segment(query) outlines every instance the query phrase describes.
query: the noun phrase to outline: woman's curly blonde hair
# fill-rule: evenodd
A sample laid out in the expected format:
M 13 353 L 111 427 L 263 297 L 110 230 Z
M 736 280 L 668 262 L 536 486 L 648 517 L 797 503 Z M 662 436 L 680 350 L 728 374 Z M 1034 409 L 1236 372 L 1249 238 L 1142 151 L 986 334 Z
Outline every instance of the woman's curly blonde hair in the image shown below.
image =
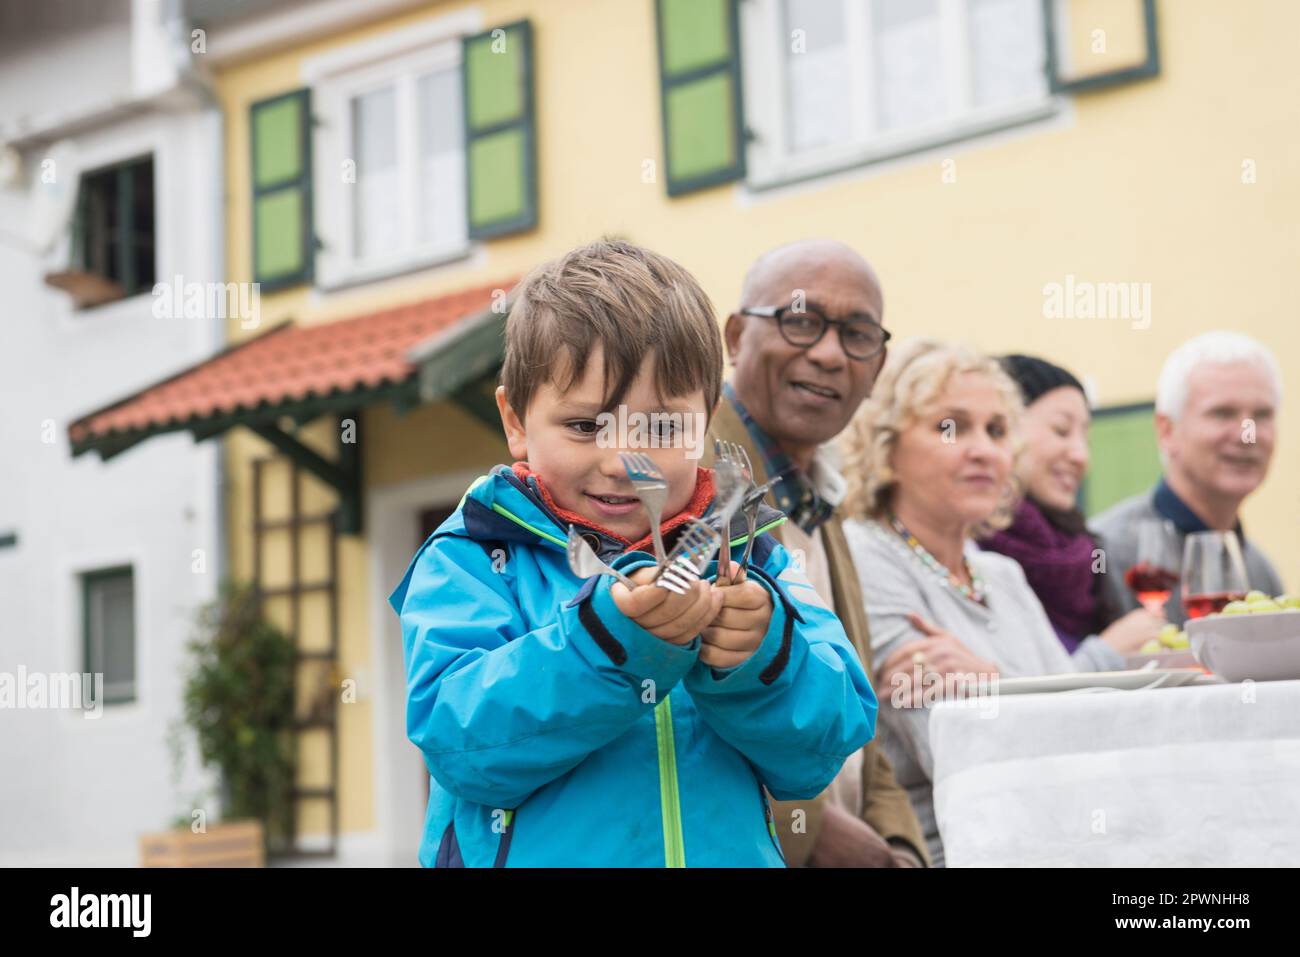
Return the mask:
M 1020 454 L 1019 421 L 1024 408 L 1019 389 L 996 360 L 963 346 L 948 345 L 933 339 L 910 339 L 892 352 L 874 387 L 870 398 L 864 402 L 839 439 L 847 490 L 841 508 L 847 518 L 880 518 L 890 509 L 895 479 L 890 462 L 900 434 L 917 422 L 937 402 L 955 375 L 975 372 L 989 376 L 1006 399 L 1008 424 L 1016 458 Z M 1009 483 L 997 512 L 973 531 L 981 537 L 1010 524 L 1019 493 L 1014 460 Z

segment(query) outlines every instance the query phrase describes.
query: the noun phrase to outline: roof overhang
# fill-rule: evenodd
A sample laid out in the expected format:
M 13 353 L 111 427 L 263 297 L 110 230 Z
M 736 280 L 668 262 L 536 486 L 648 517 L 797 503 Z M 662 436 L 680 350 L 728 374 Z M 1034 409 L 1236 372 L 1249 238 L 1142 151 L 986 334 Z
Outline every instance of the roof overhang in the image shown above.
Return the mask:
M 360 457 L 355 443 L 341 443 L 334 462 L 297 440 L 291 428 L 326 415 L 355 418 L 364 406 L 390 402 L 401 415 L 423 402 L 454 401 L 493 430 L 499 429 L 499 415 L 488 391 L 501 364 L 504 315 L 499 291 L 512 283 L 499 283 L 367 315 L 306 326 L 286 322 L 72 422 L 67 429 L 74 457 L 93 451 L 106 461 L 157 435 L 188 431 L 196 442 L 211 438 L 242 424 L 339 492 L 344 501 L 343 531 L 359 531 Z

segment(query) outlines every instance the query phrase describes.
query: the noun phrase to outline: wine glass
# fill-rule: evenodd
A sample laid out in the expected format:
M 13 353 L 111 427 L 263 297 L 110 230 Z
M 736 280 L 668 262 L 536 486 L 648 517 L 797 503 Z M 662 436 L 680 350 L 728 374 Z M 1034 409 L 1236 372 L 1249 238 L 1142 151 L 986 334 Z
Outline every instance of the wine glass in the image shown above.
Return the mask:
M 1176 529 L 1167 521 L 1148 520 L 1138 523 L 1136 563 L 1124 572 L 1124 580 L 1142 605 L 1154 614 L 1160 614 L 1179 580 L 1180 559 Z
M 1229 602 L 1244 599 L 1249 589 L 1249 585 L 1238 539 L 1234 531 L 1204 531 L 1188 534 L 1185 545 L 1182 590 L 1183 604 L 1189 618 L 1198 618 L 1221 611 Z

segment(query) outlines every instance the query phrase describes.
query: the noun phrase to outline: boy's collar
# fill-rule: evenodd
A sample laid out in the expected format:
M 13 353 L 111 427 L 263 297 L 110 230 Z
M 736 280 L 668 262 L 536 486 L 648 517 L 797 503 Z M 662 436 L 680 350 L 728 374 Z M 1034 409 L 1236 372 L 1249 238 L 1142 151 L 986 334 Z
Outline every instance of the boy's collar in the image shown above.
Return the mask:
M 544 507 L 563 530 L 570 524 L 593 530 L 626 546 L 626 550 L 637 551 L 651 551 L 653 538 L 649 532 L 640 540 L 633 542 L 579 514 L 560 507 L 553 499 L 540 478 L 525 461 L 516 461 L 511 466 L 512 473 L 524 484 L 536 489 Z M 661 535 L 666 539 L 669 533 L 692 518 L 702 517 L 707 511 L 713 500 L 715 492 L 713 470 L 697 466 L 695 488 L 692 496 L 682 511 L 661 524 Z

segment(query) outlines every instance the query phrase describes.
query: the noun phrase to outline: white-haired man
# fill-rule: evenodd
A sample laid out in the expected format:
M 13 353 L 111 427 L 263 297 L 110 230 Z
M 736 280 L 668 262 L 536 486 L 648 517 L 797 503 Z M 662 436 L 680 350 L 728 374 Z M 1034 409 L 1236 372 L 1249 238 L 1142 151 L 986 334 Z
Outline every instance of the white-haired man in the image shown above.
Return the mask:
M 1106 557 L 1106 589 L 1122 609 L 1137 608 L 1136 598 L 1124 584 L 1124 572 L 1137 561 L 1138 526 L 1144 520 L 1169 520 L 1179 556 L 1186 536 L 1194 531 L 1235 530 L 1241 542 L 1250 587 L 1276 596 L 1284 587 L 1268 558 L 1245 537 L 1239 517 L 1240 504 L 1264 481 L 1274 449 L 1276 412 L 1281 398 L 1280 374 L 1274 356 L 1257 341 L 1237 333 L 1211 332 L 1187 341 L 1168 357 L 1159 376 L 1154 423 L 1165 473 L 1153 490 L 1114 505 L 1089 524 L 1101 535 Z M 1165 608 L 1170 621 L 1180 624 L 1187 618 L 1176 588 Z

